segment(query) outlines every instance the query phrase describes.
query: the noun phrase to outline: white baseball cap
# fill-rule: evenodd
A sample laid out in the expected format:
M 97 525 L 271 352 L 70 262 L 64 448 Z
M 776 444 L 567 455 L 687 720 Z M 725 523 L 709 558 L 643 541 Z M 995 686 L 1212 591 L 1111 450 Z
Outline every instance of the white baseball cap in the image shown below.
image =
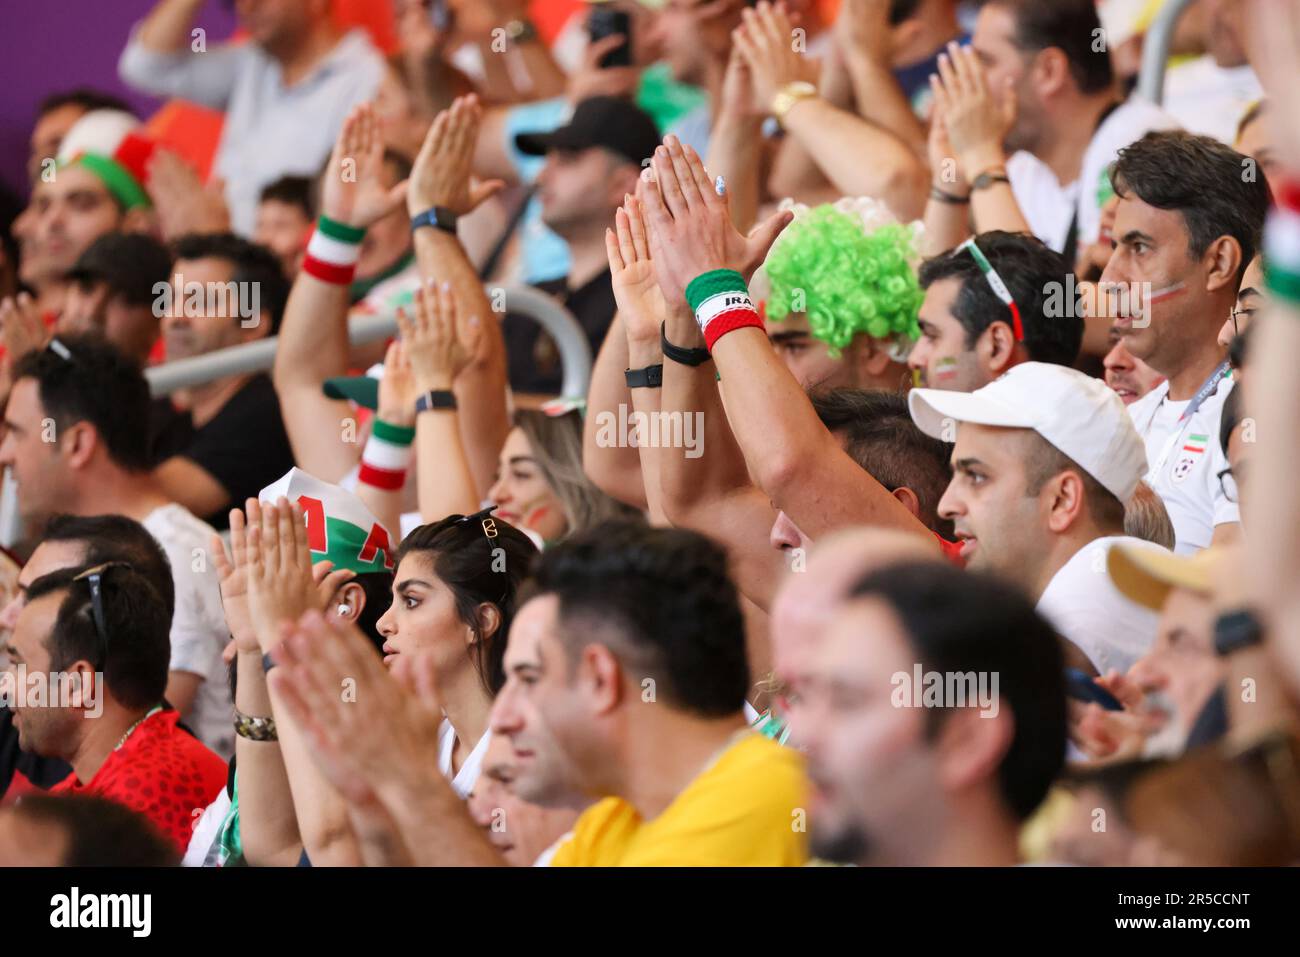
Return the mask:
M 987 426 L 1031 429 L 1072 460 L 1126 505 L 1147 469 L 1145 447 L 1122 400 L 1100 380 L 1063 366 L 1032 361 L 1017 365 L 989 385 L 970 393 L 932 389 L 913 389 L 909 395 L 909 410 L 919 429 L 933 437 L 951 442 L 951 422 L 968 422 Z

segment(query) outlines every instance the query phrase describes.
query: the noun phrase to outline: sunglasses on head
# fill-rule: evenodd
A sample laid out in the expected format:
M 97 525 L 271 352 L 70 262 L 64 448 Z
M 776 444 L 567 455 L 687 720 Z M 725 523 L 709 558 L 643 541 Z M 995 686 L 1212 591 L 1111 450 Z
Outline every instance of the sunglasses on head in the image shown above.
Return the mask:
M 125 568 L 131 567 L 124 561 L 109 561 L 84 570 L 73 578 L 73 582 L 86 581 L 90 590 L 92 619 L 102 650 L 102 661 L 106 661 L 109 641 L 102 600 L 102 589 L 103 577 L 108 570 L 116 567 Z

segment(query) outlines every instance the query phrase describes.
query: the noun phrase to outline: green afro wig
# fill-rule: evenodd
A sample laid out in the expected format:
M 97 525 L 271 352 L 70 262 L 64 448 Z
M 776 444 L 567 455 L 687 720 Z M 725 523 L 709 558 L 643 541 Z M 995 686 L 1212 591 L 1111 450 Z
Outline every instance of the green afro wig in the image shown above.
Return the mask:
M 763 266 L 771 289 L 766 304 L 766 316 L 780 322 L 793 313 L 806 313 L 812 335 L 827 344 L 834 358 L 860 333 L 882 340 L 898 339 L 915 340 L 919 335 L 917 316 L 923 297 L 913 264 L 916 260 L 914 231 L 910 226 L 892 223 L 867 232 L 859 218 L 828 205 L 816 207 L 787 226 Z

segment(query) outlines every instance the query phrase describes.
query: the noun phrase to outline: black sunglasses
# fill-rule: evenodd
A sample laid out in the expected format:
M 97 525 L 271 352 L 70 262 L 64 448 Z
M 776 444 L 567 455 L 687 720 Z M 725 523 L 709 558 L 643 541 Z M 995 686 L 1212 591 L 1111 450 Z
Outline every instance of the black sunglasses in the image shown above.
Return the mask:
M 84 570 L 73 578 L 73 582 L 86 581 L 90 590 L 92 619 L 102 650 L 102 661 L 106 662 L 109 642 L 102 600 L 102 588 L 103 576 L 109 569 L 117 567 L 126 568 L 131 567 L 124 561 L 109 561 Z

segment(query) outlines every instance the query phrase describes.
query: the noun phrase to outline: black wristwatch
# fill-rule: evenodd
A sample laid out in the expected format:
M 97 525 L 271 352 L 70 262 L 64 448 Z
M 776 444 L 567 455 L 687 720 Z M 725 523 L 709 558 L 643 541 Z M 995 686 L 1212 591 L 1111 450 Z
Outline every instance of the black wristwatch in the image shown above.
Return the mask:
M 422 227 L 429 226 L 442 230 L 453 235 L 456 235 L 457 215 L 446 207 L 434 206 L 411 218 L 411 228 L 412 232 Z
M 631 369 L 625 370 L 625 380 L 628 388 L 662 388 L 663 367 L 661 363 L 652 365 L 639 369 Z
M 1240 650 L 1262 644 L 1264 635 L 1262 626 L 1255 614 L 1246 608 L 1220 614 L 1214 623 L 1214 651 L 1220 657 L 1226 657 Z
M 1010 184 L 1010 180 L 1006 173 L 999 170 L 991 170 L 980 173 L 971 183 L 970 186 L 972 192 L 982 190 L 990 187 L 995 184 L 1002 183 Z
M 453 392 L 446 390 L 435 390 L 424 393 L 418 397 L 415 406 L 417 415 L 423 412 L 433 410 L 455 410 L 458 406 Z
M 685 348 L 674 345 L 666 337 L 666 323 L 661 323 L 661 347 L 664 357 L 680 364 L 696 367 L 710 360 L 711 356 L 707 348 Z
M 270 653 L 265 653 L 262 657 L 262 665 L 264 674 L 269 672 L 273 668 L 277 666 L 277 664 Z

